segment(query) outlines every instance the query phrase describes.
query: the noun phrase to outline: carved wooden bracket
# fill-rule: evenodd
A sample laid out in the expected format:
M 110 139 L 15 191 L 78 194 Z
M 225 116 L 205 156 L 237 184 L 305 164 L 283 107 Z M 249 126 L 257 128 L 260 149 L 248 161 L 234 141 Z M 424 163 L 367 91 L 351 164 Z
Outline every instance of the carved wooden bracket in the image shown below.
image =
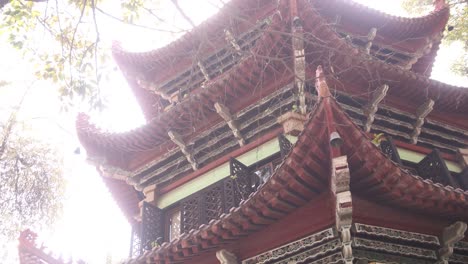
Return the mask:
M 220 263 L 221 264 L 236 264 L 238 263 L 237 258 L 234 254 L 224 249 L 223 249 L 216 252 L 216 256 Z
M 421 129 L 424 123 L 424 120 L 427 116 L 433 110 L 434 102 L 431 98 L 418 108 L 417 112 L 416 121 L 414 125 L 412 126 L 414 127 L 413 131 L 411 135 L 411 142 L 412 144 L 416 144 L 418 140 L 418 138 L 421 132 Z
M 308 118 L 304 115 L 294 112 L 288 112 L 284 114 L 277 118 L 277 122 L 283 126 L 283 130 L 285 134 L 288 134 L 296 136 L 304 129 L 304 124 L 307 119 Z
M 385 97 L 389 87 L 386 83 L 374 91 L 373 94 L 372 100 L 363 108 L 363 113 L 366 115 L 367 119 L 366 124 L 365 122 L 364 128 L 365 132 L 369 132 L 374 121 L 375 117 L 375 113 L 376 113 L 378 109 L 378 105 L 383 99 Z
M 177 145 L 178 145 L 182 152 L 185 156 L 187 160 L 191 165 L 194 171 L 198 169 L 198 165 L 193 156 L 188 149 L 181 136 L 177 133 L 173 131 L 169 131 L 168 134 L 171 140 Z
M 292 26 L 292 42 L 294 57 L 294 63 L 295 85 L 297 90 L 297 94 L 299 99 L 299 110 L 301 114 L 306 114 L 307 110 L 306 106 L 305 93 L 306 67 L 305 55 L 304 46 L 304 34 L 300 18 L 294 16 Z
M 226 29 L 224 30 L 225 36 L 226 41 L 230 43 L 232 47 L 236 50 L 238 55 L 241 55 L 241 48 L 237 41 L 229 30 Z
M 319 65 L 316 70 L 316 74 L 315 87 L 317 91 L 318 96 L 322 98 L 329 97 L 331 96 L 330 90 L 326 81 L 322 66 L 320 65 Z
M 351 232 L 352 218 L 352 198 L 350 190 L 350 172 L 347 160 L 347 156 L 340 156 L 332 160 L 332 173 L 331 188 L 336 197 L 336 205 L 335 209 L 336 215 L 336 226 L 341 236 L 343 258 L 347 264 L 352 264 L 353 260 Z
M 226 121 L 232 132 L 234 136 L 237 140 L 240 146 L 244 146 L 246 142 L 241 133 L 238 125 L 230 111 L 226 106 L 222 104 L 217 102 L 214 106 L 218 114 Z
M 211 79 L 207 70 L 201 61 L 198 61 L 198 66 L 200 70 L 204 76 L 205 80 L 208 81 Z
M 372 43 L 376 36 L 377 30 L 376 28 L 371 28 L 367 36 L 367 42 L 365 48 L 367 54 L 370 54 L 371 46 L 372 48 Z
M 439 262 L 437 263 L 444 264 L 449 264 L 448 260 L 453 253 L 453 248 L 455 243 L 461 240 L 465 237 L 465 233 L 467 229 L 467 224 L 459 221 L 445 228 L 444 229 L 441 238 L 441 249 L 439 249 Z
M 144 89 L 149 90 L 153 92 L 158 95 L 160 95 L 163 99 L 171 101 L 171 95 L 168 95 L 168 94 L 161 91 L 160 90 L 157 85 L 156 85 L 152 82 L 148 81 L 145 77 L 141 76 L 135 78 L 138 85 Z
M 102 164 L 98 165 L 97 164 L 98 170 L 103 177 L 111 178 L 124 181 L 128 178 L 133 176 L 133 173 L 130 171 L 124 170 L 120 168 L 106 164 Z

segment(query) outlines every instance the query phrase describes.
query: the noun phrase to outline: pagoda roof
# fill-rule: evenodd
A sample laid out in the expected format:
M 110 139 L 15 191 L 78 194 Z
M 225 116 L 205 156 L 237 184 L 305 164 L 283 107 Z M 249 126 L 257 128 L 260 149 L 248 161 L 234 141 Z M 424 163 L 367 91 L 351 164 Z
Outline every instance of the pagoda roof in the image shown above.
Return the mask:
M 55 256 L 51 253 L 46 251 L 47 249 L 43 246 L 38 246 L 36 240 L 37 234 L 28 229 L 26 229 L 20 233 L 18 249 L 19 257 L 20 264 L 63 264 L 67 263 L 72 264 L 71 260 L 67 262 Z M 72 263 L 85 263 L 77 261 Z
M 432 80 L 425 76 L 375 59 L 369 59 L 369 55 L 349 44 L 343 39 L 329 26 L 319 26 L 325 23 L 324 19 L 320 17 L 312 5 L 308 4 L 302 8 L 300 14 L 303 18 L 305 31 L 310 33 L 304 38 L 311 38 L 315 36 L 322 38 L 327 45 L 322 46 L 318 45 L 306 46 L 306 50 L 326 50 L 332 49 L 341 50 L 331 59 L 331 63 L 338 71 L 343 72 L 340 78 L 348 83 L 354 82 L 364 88 L 350 91 L 347 87 L 336 87 L 338 89 L 359 94 L 366 92 L 370 82 L 378 82 L 396 80 L 395 85 L 390 84 L 389 94 L 394 96 L 393 103 L 401 105 L 415 112 L 416 108 L 429 98 L 435 101 L 434 110 L 439 113 L 439 117 L 449 114 L 458 115 L 468 112 L 468 89 Z M 254 56 L 249 56 L 230 69 L 221 76 L 206 83 L 203 88 L 198 88 L 185 99 L 168 111 L 161 112 L 155 117 L 149 120 L 146 125 L 124 133 L 107 133 L 100 130 L 88 121 L 86 116 L 80 114 L 77 124 L 78 132 L 81 141 L 86 148 L 97 155 L 108 155 L 103 153 L 115 151 L 125 153 L 153 150 L 157 146 L 169 142 L 168 130 L 179 127 L 185 116 L 192 116 L 193 112 L 204 112 L 206 116 L 211 116 L 220 121 L 222 120 L 207 108 L 217 101 L 225 101 L 224 97 L 229 96 L 233 98 L 240 97 L 239 93 L 226 94 L 226 80 L 230 80 L 230 89 L 260 89 L 248 81 L 254 78 L 253 74 L 261 70 L 265 66 L 257 62 L 258 58 Z M 144 64 L 144 60 L 153 61 L 163 49 L 167 57 L 174 53 L 171 50 L 188 41 L 186 36 L 165 48 L 147 53 L 129 53 L 125 56 L 136 56 L 134 60 Z M 273 43 L 279 43 L 270 53 L 279 52 L 284 44 L 281 38 L 271 36 L 276 34 L 265 34 L 255 44 L 254 49 L 260 49 Z M 445 7 L 423 18 L 404 18 L 387 15 L 382 16 L 392 21 L 405 21 L 405 25 L 412 21 L 416 24 L 423 23 L 418 21 L 433 20 L 429 17 L 439 17 L 438 12 L 447 12 Z M 329 2 L 340 3 L 372 13 L 378 18 L 381 13 L 350 1 L 343 0 Z M 278 15 L 267 30 L 276 31 L 286 30 L 287 23 L 278 20 Z M 312 68 L 317 66 L 316 53 L 306 54 L 306 60 L 310 62 L 308 66 L 309 75 L 313 76 Z M 404 104 L 396 101 L 412 99 Z M 351 72 L 345 70 L 353 65 Z M 293 74 L 289 72 L 289 78 L 293 79 Z M 236 0 L 231 4 L 243 2 Z M 216 15 L 213 20 L 220 19 Z M 334 5 L 328 4 L 327 9 Z M 209 19 L 205 24 L 210 24 Z M 203 24 L 200 28 L 207 26 Z
M 236 208 L 232 208 L 228 214 L 223 214 L 220 218 L 189 232 L 170 242 L 164 243 L 129 263 L 146 263 L 147 259 L 154 263 L 164 263 L 189 259 L 202 251 L 225 247 L 228 242 L 253 233 L 281 218 L 322 195 L 331 192 L 330 185 L 331 176 L 330 165 L 333 151 L 329 142 L 330 129 L 334 128 L 344 141 L 340 148 L 340 155 L 347 155 L 351 175 L 350 179 L 351 193 L 358 191 L 361 197 L 370 197 L 374 200 L 394 207 L 403 208 L 441 218 L 468 219 L 468 192 L 439 184 L 412 174 L 389 159 L 351 119 L 340 107 L 330 93 L 327 86 L 322 82 L 319 89 L 320 102 L 316 107 L 291 150 L 274 172 L 272 176 Z
M 289 11 L 278 15 L 274 10 L 282 10 L 286 7 L 273 5 L 271 1 L 259 1 L 255 8 L 248 8 L 256 1 L 232 0 L 219 13 L 179 39 L 165 47 L 157 50 L 138 53 L 126 52 L 118 46 L 114 46 L 114 55 L 134 90 L 140 104 L 145 110 L 148 121 L 145 125 L 124 133 L 112 133 L 101 130 L 89 121 L 88 117 L 82 114 L 78 116 L 77 125 L 79 139 L 88 152 L 88 156 L 102 158 L 108 164 L 130 172 L 140 171 L 151 158 L 158 157 L 178 146 L 169 139 L 168 131 L 178 130 L 186 142 L 190 142 L 196 135 L 223 121 L 213 110 L 213 105 L 217 102 L 229 103 L 230 110 L 234 113 L 284 85 L 292 82 L 294 75 L 281 61 L 272 61 L 267 59 L 271 54 L 284 60 L 290 60 L 290 36 L 278 32 L 289 32 Z M 394 37 L 405 37 L 405 34 L 425 32 L 436 35 L 442 31 L 448 15 L 448 9 L 445 5 L 426 16 L 417 18 L 405 18 L 388 15 L 347 0 L 316 2 L 299 1 L 299 15 L 303 21 L 305 39 L 319 37 L 324 40 L 325 45 L 320 45 L 312 41 L 306 42 L 307 76 L 314 76 L 313 69 L 326 60 L 334 69 L 326 69 L 333 76 L 333 70 L 340 73 L 339 80 L 331 80 L 337 90 L 353 94 L 364 99 L 368 99 L 370 88 L 389 82 L 390 87 L 386 103 L 409 113 L 415 113 L 418 106 L 424 103 L 428 98 L 435 100 L 434 111 L 429 116 L 468 129 L 464 113 L 468 112 L 468 89 L 450 85 L 430 79 L 426 76 L 373 58 L 344 39 L 329 24 L 321 12 L 330 12 L 334 5 L 342 5 L 348 7 L 340 9 L 345 16 L 349 13 L 358 12 L 362 23 L 372 25 L 372 19 L 382 18 L 386 24 L 404 27 L 403 33 Z M 199 56 L 205 56 L 227 45 L 222 34 L 234 14 L 238 15 L 243 10 L 247 10 L 241 22 L 234 20 L 241 24 L 238 28 L 239 34 L 258 24 L 256 19 L 268 17 L 269 21 L 258 39 L 250 47 L 256 54 L 251 54 L 241 58 L 230 68 L 192 91 L 178 103 L 166 111 L 153 111 L 155 102 L 162 99 L 155 91 L 141 87 L 137 80 L 141 77 L 138 73 L 149 74 L 154 82 L 163 82 L 174 75 L 174 68 L 186 68 L 193 64 L 193 57 L 190 53 L 194 46 L 199 45 L 196 35 L 215 36 L 209 50 L 201 50 Z M 137 204 L 130 206 L 125 195 L 108 184 L 110 190 L 128 217 L 137 208 Z M 276 77 L 269 80 L 263 80 L 260 87 L 258 77 L 262 71 Z M 426 68 L 423 60 L 434 60 L 425 55 L 412 66 Z M 383 34 L 391 34 L 391 27 L 384 27 L 378 30 Z M 439 26 L 431 32 L 425 27 L 426 23 Z M 338 51 L 333 57 L 328 57 L 329 51 Z M 431 51 L 434 57 L 437 50 L 433 44 Z M 116 180 L 121 186 L 126 185 L 125 181 Z M 187 132 L 187 123 L 191 124 L 190 132 Z M 249 95 L 247 101 L 238 99 Z M 324 5 L 321 11 L 315 5 Z M 125 193 L 130 193 L 130 184 Z M 138 163 L 132 163 L 133 159 L 138 159 Z M 139 153 L 146 155 L 142 160 Z M 134 202 L 133 193 L 129 199 Z M 323 53 L 317 57 L 317 51 Z M 252 97 L 250 91 L 256 91 Z
M 143 78 L 159 86 L 180 74 L 181 70 L 189 68 L 211 54 L 229 45 L 225 40 L 224 30 L 235 30 L 236 35 L 241 35 L 257 24 L 259 19 L 263 19 L 281 7 L 283 17 L 289 13 L 286 7 L 276 6 L 275 1 L 260 0 L 256 1 L 238 0 L 230 0 L 217 14 L 168 45 L 162 48 L 145 52 L 132 52 L 124 50 L 117 42 L 113 47 L 113 53 L 116 60 L 131 86 L 148 120 L 154 117 L 159 111 L 157 105 L 159 96 L 153 92 L 143 88 L 140 82 Z M 429 76 L 433 62 L 446 24 L 449 16 L 449 5 L 443 5 L 426 15 L 421 17 L 409 18 L 390 15 L 365 6 L 350 0 L 343 0 L 321 1 L 313 1 L 298 1 L 298 5 L 304 5 L 312 8 L 318 12 L 320 16 L 340 16 L 347 25 L 353 25 L 354 32 L 363 36 L 368 34 L 370 28 L 378 28 L 376 41 L 390 40 L 404 50 L 411 52 L 421 51 L 428 43 L 431 47 L 427 54 L 422 54 L 414 66 L 413 71 Z M 330 25 L 329 20 L 321 22 Z

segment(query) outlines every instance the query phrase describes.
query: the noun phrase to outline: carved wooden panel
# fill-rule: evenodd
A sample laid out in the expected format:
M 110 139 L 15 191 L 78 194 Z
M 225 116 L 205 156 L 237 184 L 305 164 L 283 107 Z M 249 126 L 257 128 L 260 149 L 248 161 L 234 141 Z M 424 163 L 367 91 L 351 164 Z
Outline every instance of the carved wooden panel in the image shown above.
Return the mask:
M 238 194 L 240 196 L 241 200 L 245 200 L 250 194 L 253 190 L 251 173 L 246 165 L 231 157 L 230 162 L 230 166 L 231 178 L 234 179 L 235 185 L 235 190 Z
M 452 177 L 444 161 L 441 157 L 439 150 L 435 149 L 433 151 L 417 164 L 417 171 L 420 176 L 426 179 L 429 179 L 436 183 L 440 183 L 444 185 L 450 185 L 457 188 L 458 186 Z
M 142 210 L 141 235 L 141 250 L 149 250 L 162 242 L 164 232 L 163 225 L 163 214 L 162 210 L 144 201 Z
M 228 178 L 223 181 L 224 193 L 224 213 L 228 213 L 231 208 L 236 207 L 237 207 L 240 201 L 239 201 L 238 197 L 236 197 L 235 183 L 234 179 Z
M 283 159 L 289 152 L 292 148 L 293 145 L 292 144 L 283 134 L 279 134 L 278 137 L 278 138 L 280 149 L 281 158 Z
M 192 229 L 198 229 L 201 223 L 203 223 L 203 218 L 202 220 L 203 215 L 201 214 L 202 210 L 202 196 L 198 194 L 192 196 L 188 198 L 183 201 L 181 206 L 182 210 L 182 230 L 185 234 Z
M 223 212 L 223 185 L 218 183 L 219 184 L 216 184 L 211 188 L 202 193 L 204 205 L 205 222 L 207 223 L 211 220 L 213 219 L 217 219 Z
M 396 163 L 401 165 L 402 163 L 398 152 L 396 147 L 395 146 L 391 137 L 387 136 L 386 135 L 386 140 L 381 141 L 380 146 L 381 149 L 384 154 L 389 158 Z
M 140 230 L 141 226 L 140 223 L 137 223 L 133 225 L 132 224 L 130 248 L 129 257 L 136 257 L 140 255 L 142 251 L 141 242 L 141 234 Z

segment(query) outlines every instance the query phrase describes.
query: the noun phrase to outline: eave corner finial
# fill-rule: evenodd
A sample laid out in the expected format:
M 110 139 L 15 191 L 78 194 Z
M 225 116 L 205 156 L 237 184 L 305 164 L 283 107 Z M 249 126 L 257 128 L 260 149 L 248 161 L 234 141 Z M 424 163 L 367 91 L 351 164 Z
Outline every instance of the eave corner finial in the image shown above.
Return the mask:
M 321 65 L 320 64 L 317 68 L 316 73 L 316 81 L 315 86 L 319 97 L 323 98 L 326 97 L 330 97 L 331 95 L 329 88 L 324 75 L 323 70 Z

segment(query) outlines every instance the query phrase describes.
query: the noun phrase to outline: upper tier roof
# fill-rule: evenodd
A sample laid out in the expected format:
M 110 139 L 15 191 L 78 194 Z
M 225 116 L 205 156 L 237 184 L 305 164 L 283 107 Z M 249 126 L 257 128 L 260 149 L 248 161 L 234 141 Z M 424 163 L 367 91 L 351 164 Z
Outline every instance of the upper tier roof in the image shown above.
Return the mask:
M 212 105 L 217 101 L 227 101 L 223 97 L 236 97 L 236 92 L 226 92 L 226 79 L 231 90 L 248 89 L 257 90 L 254 84 L 256 76 L 267 64 L 272 69 L 271 62 L 264 60 L 263 64 L 258 62 L 260 56 L 277 56 L 289 62 L 290 44 L 282 32 L 289 32 L 289 12 L 284 11 L 288 5 L 280 6 L 272 5 L 272 1 L 258 1 L 256 8 L 248 9 L 255 1 L 233 0 L 216 15 L 183 37 L 163 48 L 154 51 L 139 53 L 126 52 L 120 49 L 115 49 L 115 56 L 130 82 L 143 108 L 147 110 L 148 124 L 129 132 L 116 134 L 103 132 L 88 122 L 84 116 L 79 116 L 78 133 L 82 142 L 91 154 L 107 156 L 106 152 L 135 152 L 151 150 L 169 140 L 167 132 L 179 126 L 185 115 L 192 116 L 194 112 L 202 112 L 205 117 L 213 116 Z M 377 77 L 388 82 L 391 87 L 389 93 L 397 103 L 416 106 L 421 105 L 428 97 L 436 101 L 434 108 L 441 115 L 460 115 L 468 111 L 468 90 L 429 79 L 425 76 L 382 61 L 369 59 L 369 55 L 349 43 L 338 35 L 333 27 L 327 24 L 323 14 L 334 12 L 350 19 L 352 14 L 357 14 L 353 21 L 357 29 L 379 25 L 382 37 L 405 38 L 409 35 L 434 34 L 441 31 L 446 22 L 449 9 L 445 6 L 424 17 L 414 18 L 405 18 L 388 15 L 348 0 L 335 0 L 324 3 L 320 1 L 299 1 L 300 9 L 299 15 L 303 20 L 306 43 L 306 60 L 310 69 L 320 64 L 317 53 L 326 54 L 337 51 L 331 59 L 325 55 L 321 59 L 326 60 L 342 73 L 342 79 L 362 88 L 357 94 L 366 94 L 368 84 L 376 81 Z M 240 10 L 248 10 L 243 21 L 234 20 L 240 32 L 249 31 L 248 28 L 257 26 L 257 22 L 245 22 L 270 15 L 268 25 L 263 28 L 263 32 L 249 48 L 256 53 L 245 56 L 220 75 L 204 83 L 202 88 L 197 88 L 179 103 L 168 111 L 161 112 L 153 107 L 162 105 L 156 101 L 163 100 L 156 94 L 158 88 L 141 88 L 137 81 L 139 74 L 151 74 L 144 79 L 156 83 L 175 74 L 172 65 L 193 65 L 193 56 L 190 55 L 194 48 L 200 45 L 197 35 L 202 33 L 209 38 L 214 38 L 211 46 L 226 46 L 224 38 L 218 35 L 225 29 L 233 29 L 228 24 Z M 323 39 L 325 46 L 312 41 L 315 36 Z M 241 109 L 230 109 L 235 112 Z M 289 72 L 291 80 L 294 76 Z M 402 28 L 401 32 L 395 28 Z M 423 64 L 417 62 L 418 67 Z
M 284 19 L 283 23 L 288 24 L 289 9 L 287 1 L 281 1 L 278 7 L 276 1 L 260 0 L 232 0 L 223 7 L 218 13 L 177 40 L 162 48 L 146 52 L 130 52 L 123 50 L 119 44 L 114 45 L 113 52 L 116 60 L 133 89 L 148 120 L 152 118 L 160 111 L 161 105 L 158 89 L 186 71 L 192 68 L 196 69 L 199 62 L 207 63 L 206 59 L 224 49 L 232 52 L 229 42 L 225 40 L 225 30 L 229 30 L 236 39 L 243 38 L 255 25 L 275 12 L 279 12 Z M 449 13 L 449 9 L 447 5 L 438 8 L 426 16 L 410 18 L 389 15 L 349 0 L 311 1 L 298 0 L 298 5 L 307 5 L 313 7 L 323 18 L 327 18 L 321 22 L 329 25 L 330 21 L 339 17 L 341 22 L 333 26 L 340 30 L 360 36 L 366 36 L 371 28 L 378 29 L 375 41 L 408 53 L 420 53 L 415 59 L 413 71 L 429 76 L 432 66 Z M 150 83 L 152 91 L 148 91 L 148 87 L 143 87 L 141 80 Z M 192 69 L 189 73 L 195 80 L 195 75 L 202 76 L 201 72 L 195 73 Z M 284 32 L 290 32 L 288 27 Z

